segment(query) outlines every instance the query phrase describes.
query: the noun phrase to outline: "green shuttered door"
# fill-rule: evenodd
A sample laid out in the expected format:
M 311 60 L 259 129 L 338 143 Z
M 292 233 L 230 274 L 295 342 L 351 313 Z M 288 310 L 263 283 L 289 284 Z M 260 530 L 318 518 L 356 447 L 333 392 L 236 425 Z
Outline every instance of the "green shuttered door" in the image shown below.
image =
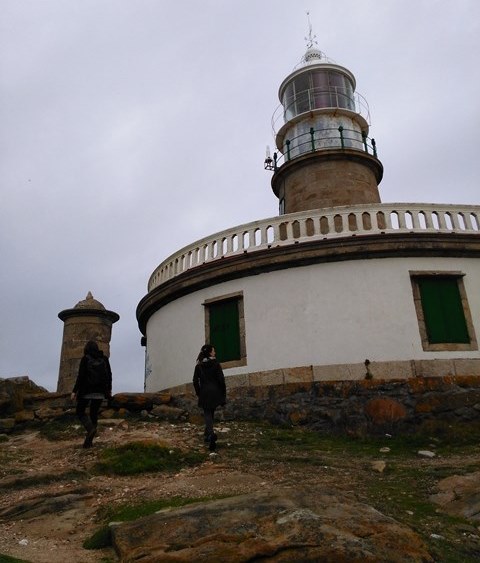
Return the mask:
M 422 278 L 418 279 L 422 305 L 428 337 L 430 343 L 468 343 L 470 342 L 460 295 L 457 279 L 451 277 L 447 278 Z
M 213 304 L 209 306 L 210 323 L 210 342 L 215 348 L 218 361 L 222 362 L 240 359 L 240 334 L 239 321 L 238 300 L 230 300 Z

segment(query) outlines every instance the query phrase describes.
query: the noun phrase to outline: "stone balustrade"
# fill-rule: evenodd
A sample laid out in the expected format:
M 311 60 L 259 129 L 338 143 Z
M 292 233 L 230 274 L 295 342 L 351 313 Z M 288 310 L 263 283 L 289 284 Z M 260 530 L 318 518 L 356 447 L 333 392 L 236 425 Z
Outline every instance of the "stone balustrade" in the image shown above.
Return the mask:
M 210 235 L 183 248 L 166 259 L 157 267 L 151 276 L 148 285 L 149 291 L 188 270 L 216 260 L 244 253 L 251 253 L 276 247 L 292 245 L 317 240 L 396 233 L 466 233 L 480 235 L 480 206 L 465 205 L 406 203 L 370 204 L 347 207 L 333 207 L 277 216 L 241 225 Z

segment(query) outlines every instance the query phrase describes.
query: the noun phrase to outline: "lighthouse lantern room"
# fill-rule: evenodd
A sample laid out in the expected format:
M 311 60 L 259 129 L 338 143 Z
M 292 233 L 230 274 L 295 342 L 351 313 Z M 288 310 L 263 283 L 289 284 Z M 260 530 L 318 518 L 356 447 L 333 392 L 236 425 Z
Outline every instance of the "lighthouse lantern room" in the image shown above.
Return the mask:
M 275 194 L 279 199 L 280 214 L 325 207 L 380 202 L 378 186 L 383 174 L 383 168 L 377 157 L 375 141 L 369 138 L 369 110 L 366 100 L 355 91 L 356 85 L 355 77 L 348 69 L 331 61 L 315 46 L 310 25 L 310 32 L 306 51 L 300 63 L 282 82 L 279 89 L 280 104 L 271 120 L 276 136 L 276 146 L 279 152 L 274 153 L 272 187 Z

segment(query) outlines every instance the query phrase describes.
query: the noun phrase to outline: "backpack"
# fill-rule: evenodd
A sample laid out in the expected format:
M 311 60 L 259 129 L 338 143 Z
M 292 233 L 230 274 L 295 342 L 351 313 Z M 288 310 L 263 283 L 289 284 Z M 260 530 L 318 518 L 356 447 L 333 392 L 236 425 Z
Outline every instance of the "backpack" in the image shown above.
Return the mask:
M 106 389 L 108 384 L 107 379 L 107 369 L 106 364 L 103 357 L 95 358 L 87 355 L 87 385 L 90 390 L 97 390 L 102 391 Z

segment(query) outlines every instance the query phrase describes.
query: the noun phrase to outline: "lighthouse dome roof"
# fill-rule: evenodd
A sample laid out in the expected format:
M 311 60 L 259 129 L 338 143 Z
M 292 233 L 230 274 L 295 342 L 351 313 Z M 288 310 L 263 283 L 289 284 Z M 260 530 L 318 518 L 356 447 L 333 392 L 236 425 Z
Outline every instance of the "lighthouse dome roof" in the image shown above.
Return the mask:
M 305 53 L 302 58 L 302 63 L 307 64 L 313 63 L 317 63 L 323 60 L 327 63 L 327 58 L 323 52 L 319 49 L 313 46 L 310 46 Z

